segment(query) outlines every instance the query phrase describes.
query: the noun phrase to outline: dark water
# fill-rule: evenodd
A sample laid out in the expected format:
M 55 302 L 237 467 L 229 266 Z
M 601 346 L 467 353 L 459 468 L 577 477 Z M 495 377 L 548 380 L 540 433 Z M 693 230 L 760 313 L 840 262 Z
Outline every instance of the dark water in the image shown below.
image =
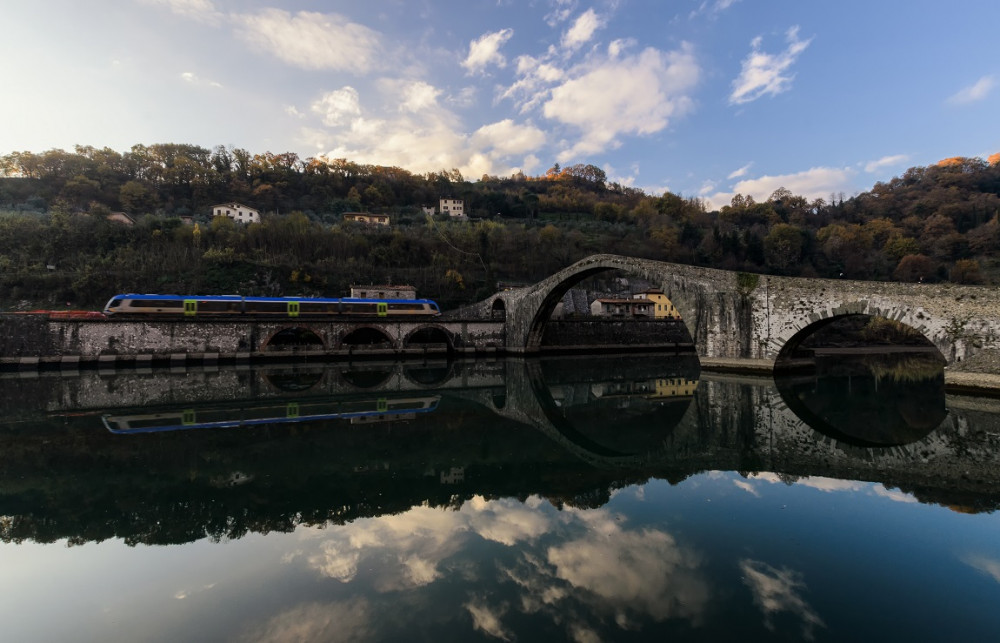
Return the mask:
M 309 641 L 950 640 L 995 640 L 1000 632 L 1000 402 L 944 396 L 941 372 L 911 355 L 841 357 L 780 381 L 700 373 L 696 359 L 675 357 L 301 366 L 173 372 L 48 374 L 0 379 L 0 577 L 5 640 L 25 641 Z

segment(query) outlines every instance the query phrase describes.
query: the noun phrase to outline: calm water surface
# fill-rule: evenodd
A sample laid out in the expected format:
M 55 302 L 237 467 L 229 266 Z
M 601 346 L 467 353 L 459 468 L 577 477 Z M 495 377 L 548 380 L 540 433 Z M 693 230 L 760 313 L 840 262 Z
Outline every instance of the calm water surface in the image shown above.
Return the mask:
M 700 373 L 696 359 L 674 356 L 292 366 L 207 371 L 6 375 L 0 381 L 0 612 L 6 640 L 179 641 L 497 640 L 504 641 L 756 640 L 996 640 L 1000 630 L 1000 402 L 943 395 L 941 373 L 906 355 L 879 360 L 871 356 L 817 363 L 816 370 L 776 381 Z

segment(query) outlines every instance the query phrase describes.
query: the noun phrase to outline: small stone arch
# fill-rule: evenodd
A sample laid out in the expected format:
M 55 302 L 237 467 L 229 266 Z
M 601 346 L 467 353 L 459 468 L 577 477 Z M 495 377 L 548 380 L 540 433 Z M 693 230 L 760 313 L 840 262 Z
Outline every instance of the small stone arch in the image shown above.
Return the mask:
M 326 350 L 326 343 L 321 334 L 312 328 L 304 326 L 288 326 L 277 329 L 269 335 L 262 345 L 262 351 Z
M 490 318 L 494 321 L 506 321 L 507 313 L 507 308 L 503 298 L 497 297 L 492 303 L 490 309 Z
M 923 325 L 916 326 L 908 322 L 906 312 L 891 308 L 883 308 L 870 305 L 866 302 L 853 302 L 836 308 L 818 310 L 807 318 L 803 318 L 794 324 L 785 332 L 773 338 L 768 348 L 768 352 L 777 362 L 792 357 L 804 341 L 822 328 L 838 320 L 851 316 L 883 317 L 903 324 L 913 329 L 921 334 L 929 346 L 935 346 L 940 354 L 940 348 L 927 331 L 927 327 Z
M 360 325 L 352 328 L 341 337 L 339 343 L 339 348 L 361 347 L 366 348 L 396 348 L 394 341 L 383 329 L 376 326 L 364 325 Z
M 446 362 L 442 361 L 437 363 L 417 364 L 407 366 L 403 368 L 403 377 L 411 383 L 421 388 L 433 388 L 438 387 L 454 377 L 454 366 L 453 362 Z
M 403 338 L 403 348 L 418 348 L 431 346 L 438 347 L 443 344 L 448 352 L 453 351 L 455 346 L 455 340 L 451 333 L 444 328 L 438 325 L 425 325 L 414 329 Z

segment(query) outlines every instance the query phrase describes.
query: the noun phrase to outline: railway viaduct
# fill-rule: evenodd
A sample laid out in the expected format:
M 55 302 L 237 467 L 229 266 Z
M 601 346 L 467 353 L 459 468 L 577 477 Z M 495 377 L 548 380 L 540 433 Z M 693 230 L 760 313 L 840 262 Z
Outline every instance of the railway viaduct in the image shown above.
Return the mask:
M 391 356 L 438 351 L 531 354 L 539 352 L 555 306 L 569 289 L 591 275 L 617 270 L 659 286 L 679 310 L 699 357 L 774 359 L 784 350 L 790 350 L 822 325 L 849 314 L 878 315 L 907 324 L 929 338 L 949 363 L 960 361 L 982 349 L 997 349 L 1000 336 L 1000 300 L 997 288 L 938 284 L 913 284 L 777 277 L 690 266 L 601 253 L 584 259 L 531 286 L 499 292 L 481 302 L 428 320 L 310 320 L 300 319 L 244 320 L 184 319 L 175 321 L 54 319 L 29 315 L 0 316 L 0 359 L 23 367 L 54 360 L 72 364 L 81 360 L 117 360 L 122 357 L 184 361 L 196 355 L 202 358 L 254 356 L 288 345 L 307 354 L 330 355 L 359 352 Z

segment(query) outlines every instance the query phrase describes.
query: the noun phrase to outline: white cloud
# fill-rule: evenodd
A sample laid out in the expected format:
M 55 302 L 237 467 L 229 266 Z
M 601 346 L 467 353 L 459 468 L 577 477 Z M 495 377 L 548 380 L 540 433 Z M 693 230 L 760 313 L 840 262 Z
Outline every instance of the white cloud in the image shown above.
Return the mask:
M 967 555 L 960 560 L 970 566 L 993 579 L 1000 584 L 1000 563 L 997 559 L 982 555 Z
M 526 55 L 522 55 L 517 58 L 517 73 L 520 78 L 512 85 L 501 92 L 497 98 L 502 99 L 511 99 L 517 104 L 522 114 L 538 106 L 549 94 L 549 86 L 565 78 L 565 72 L 557 66 L 545 60 Z
M 255 48 L 263 48 L 287 63 L 306 69 L 344 71 L 363 74 L 377 67 L 381 48 L 379 34 L 365 26 L 352 22 L 336 14 L 324 14 L 313 12 L 300 12 L 294 15 L 286 11 L 270 8 L 255 14 L 234 15 L 233 19 L 245 40 Z
M 506 609 L 489 604 L 486 600 L 479 600 L 466 603 L 464 607 L 472 617 L 474 628 L 482 631 L 488 635 L 501 640 L 508 641 L 513 640 L 513 635 L 502 624 L 502 618 Z
M 947 100 L 950 104 L 962 105 L 972 103 L 985 99 L 991 92 L 996 84 L 996 79 L 992 76 L 983 76 L 977 82 L 970 86 L 962 89 Z
M 609 44 L 607 49 L 609 58 L 613 59 L 618 58 L 627 49 L 637 45 L 636 40 L 629 38 L 624 39 L 616 39 Z
M 729 192 L 717 192 L 706 197 L 708 207 L 716 209 L 729 204 L 733 196 L 740 194 L 752 196 L 756 201 L 766 200 L 776 190 L 781 187 L 787 188 L 794 194 L 813 200 L 820 198 L 827 199 L 831 193 L 849 193 L 853 190 L 851 180 L 854 174 L 850 169 L 818 167 L 798 173 L 772 176 L 768 175 L 757 178 L 740 181 L 733 185 Z
M 513 29 L 506 28 L 499 31 L 485 34 L 470 43 L 468 57 L 460 64 L 470 73 L 480 72 L 488 65 L 493 64 L 499 67 L 505 67 L 507 61 L 500 52 L 500 48 L 513 36 Z
M 797 479 L 796 484 L 812 488 L 821 491 L 830 493 L 835 492 L 856 492 L 864 490 L 869 485 L 857 481 L 836 479 L 817 476 L 810 476 Z
M 521 156 L 537 150 L 546 142 L 545 132 L 531 124 L 517 124 L 511 118 L 485 125 L 471 134 L 464 129 L 459 118 L 439 103 L 442 91 L 426 82 L 382 78 L 375 84 L 382 95 L 371 102 L 386 106 L 382 111 L 370 112 L 362 107 L 358 91 L 349 86 L 325 93 L 311 104 L 310 109 L 330 130 L 324 132 L 304 127 L 299 139 L 326 148 L 321 155 L 327 158 L 347 158 L 359 163 L 400 166 L 416 173 L 456 168 L 469 177 L 510 174 L 519 164 Z
M 603 20 L 599 17 L 595 11 L 591 8 L 579 16 L 573 24 L 563 35 L 561 42 L 563 47 L 571 50 L 576 49 L 591 39 L 598 28 L 604 26 Z
M 871 161 L 865 164 L 864 168 L 866 172 L 873 173 L 887 167 L 897 166 L 909 160 L 909 155 L 892 155 L 890 156 L 886 156 L 874 161 Z
M 475 132 L 471 138 L 471 142 L 476 149 L 492 149 L 501 156 L 512 155 L 522 155 L 539 149 L 545 142 L 545 132 L 538 128 L 531 125 L 519 125 L 509 118 L 504 120 L 484 126 Z
M 358 92 L 352 87 L 346 86 L 340 89 L 328 92 L 323 95 L 311 105 L 311 112 L 320 115 L 323 123 L 328 126 L 337 126 L 346 124 L 355 118 L 361 115 L 361 111 Z
M 181 79 L 190 84 L 198 86 L 208 86 L 217 88 L 221 88 L 222 84 L 218 82 L 200 78 L 198 75 L 193 72 L 184 72 L 180 74 Z
M 802 634 L 805 639 L 811 640 L 816 627 L 825 627 L 823 621 L 802 596 L 805 586 L 799 573 L 786 568 L 780 570 L 760 561 L 745 559 L 739 563 L 744 582 L 751 590 L 755 603 L 763 613 L 765 626 L 770 630 L 774 629 L 773 617 L 780 612 L 788 612 L 802 620 Z
M 581 139 L 558 155 L 560 162 L 600 152 L 620 144 L 617 138 L 623 134 L 652 134 L 665 128 L 671 119 L 687 113 L 694 105 L 687 93 L 698 83 L 699 69 L 690 46 L 685 43 L 680 50 L 667 53 L 651 48 L 646 49 L 638 55 L 599 63 L 551 90 L 550 98 L 544 104 L 543 112 L 546 117 L 578 128 Z
M 872 487 L 873 494 L 893 501 L 909 504 L 917 503 L 918 501 L 913 495 L 894 489 L 889 489 L 881 484 L 877 484 Z
M 747 492 L 756 497 L 761 497 L 761 493 L 750 483 L 746 481 L 742 480 L 734 480 L 734 484 L 739 488 Z
M 552 0 L 553 8 L 551 12 L 545 16 L 545 20 L 548 25 L 553 28 L 569 19 L 577 5 L 576 0 Z
M 750 54 L 743 60 L 741 73 L 732 83 L 733 89 L 729 99 L 730 104 L 741 104 L 750 102 L 768 94 L 773 96 L 789 90 L 794 76 L 788 72 L 799 56 L 811 44 L 811 39 L 803 41 L 798 38 L 798 26 L 790 28 L 786 34 L 788 46 L 784 52 L 774 55 L 760 51 L 762 40 L 759 36 L 752 41 Z
M 365 599 L 354 599 L 344 602 L 322 604 L 318 603 L 300 604 L 278 614 L 261 623 L 250 625 L 236 640 L 243 642 L 259 642 L 264 643 L 294 641 L 314 641 L 318 640 L 335 642 L 344 641 L 371 640 L 374 636 L 374 620 L 371 607 Z
M 729 180 L 741 177 L 746 175 L 753 163 L 749 163 L 731 173 L 727 177 Z
M 471 107 L 475 104 L 477 92 L 476 88 L 472 86 L 462 87 L 458 92 L 447 97 L 446 102 L 459 108 L 467 108 Z
M 442 94 L 441 90 L 423 81 L 398 80 L 382 79 L 379 83 L 380 89 L 389 96 L 391 102 L 399 103 L 398 111 L 405 112 L 419 112 L 436 107 L 438 97 Z
M 330 527 L 321 535 L 325 538 L 308 560 L 311 567 L 326 576 L 348 583 L 356 579 L 363 561 L 380 561 L 374 572 L 374 584 L 379 591 L 391 591 L 428 585 L 442 576 L 441 563 L 462 548 L 470 535 L 474 534 L 484 539 L 510 546 L 535 539 L 548 531 L 552 519 L 544 512 L 539 510 L 539 504 L 530 502 L 526 504 L 511 500 L 487 501 L 479 496 L 467 501 L 458 511 L 447 511 L 426 507 L 416 507 L 403 514 L 359 521 L 348 526 Z
M 183 17 L 210 24 L 217 24 L 222 20 L 223 14 L 217 10 L 211 0 L 140 0 L 143 4 L 160 6 L 164 6 L 168 8 L 174 13 Z
M 694 552 L 682 547 L 668 533 L 650 529 L 634 531 L 622 529 L 614 520 L 591 527 L 585 537 L 548 548 L 547 561 L 555 569 L 555 577 L 567 581 L 572 587 L 583 590 L 598 599 L 594 607 L 598 610 L 611 611 L 614 621 L 620 624 L 628 624 L 631 613 L 641 613 L 659 621 L 675 618 L 685 618 L 699 623 L 708 605 L 711 592 L 705 578 L 699 571 L 700 559 Z M 590 519 L 611 518 L 606 512 L 594 512 Z
M 707 0 L 704 0 L 699 6 L 689 14 L 689 18 L 693 19 L 702 14 L 707 13 L 713 18 L 717 16 L 728 9 L 741 0 L 716 0 L 713 4 Z

